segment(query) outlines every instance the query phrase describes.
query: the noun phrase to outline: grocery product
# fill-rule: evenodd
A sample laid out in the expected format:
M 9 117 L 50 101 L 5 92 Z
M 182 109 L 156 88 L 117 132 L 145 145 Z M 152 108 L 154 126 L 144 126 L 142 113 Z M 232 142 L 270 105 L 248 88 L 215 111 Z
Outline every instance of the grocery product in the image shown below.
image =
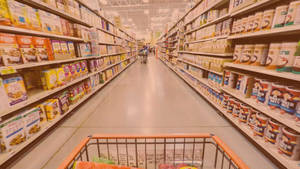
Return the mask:
M 64 64 L 63 66 L 62 64 L 63 71 L 64 69 L 65 81 L 66 83 L 70 82 L 72 78 L 71 75 L 70 68 L 69 64 Z
M 291 2 L 289 5 L 288 11 L 285 19 L 285 25 L 287 26 L 292 25 L 296 25 L 300 23 L 300 18 L 299 14 L 300 10 L 300 1 L 293 1 L 295 2 Z
M 0 65 L 4 65 L 6 66 L 18 64 L 24 63 L 23 62 L 20 51 L 19 52 L 18 46 L 15 35 L 12 34 L 0 33 Z
M 31 36 L 27 36 L 17 35 L 16 38 L 19 45 L 19 48 L 22 56 L 23 62 L 23 63 L 34 62 L 38 62 L 39 60 L 39 59 L 36 55 L 36 49 L 34 47 L 33 42 L 33 38 Z
M 268 121 L 268 117 L 261 113 L 257 113 L 256 116 L 255 124 L 254 125 L 253 132 L 254 136 L 256 136 L 263 137 L 264 135 L 265 130 L 267 126 Z
M 28 69 L 23 71 L 22 72 L 23 77 L 25 84 L 27 92 L 28 91 L 34 89 L 38 89 L 42 87 L 42 85 L 40 77 L 40 70 L 32 69 Z
M 66 41 L 60 41 L 61 50 L 61 54 L 59 58 L 58 57 L 54 59 L 60 60 L 69 59 L 71 58 L 70 55 L 68 48 L 68 45 Z
M 41 23 L 38 10 L 29 6 L 27 6 L 27 13 L 29 21 L 29 28 L 34 30 L 41 31 Z
M 264 30 L 271 29 L 274 16 L 275 12 L 275 10 L 273 9 L 268 10 L 264 11 L 263 16 L 262 22 L 261 25 L 261 29 Z
M 49 99 L 49 101 L 48 99 L 44 105 L 44 109 L 45 107 L 46 114 L 48 121 L 54 120 L 56 118 L 61 114 L 61 108 L 60 108 L 58 99 Z
M 62 114 L 66 113 L 69 109 L 69 104 L 70 106 L 69 99 L 69 93 L 67 90 L 63 92 L 57 96 L 57 98 L 59 102 L 59 107 L 61 108 L 61 112 Z
M 6 92 L 7 96 L 9 100 L 9 105 L 12 106 L 16 104 L 24 101 L 28 98 L 24 83 L 23 79 L 21 76 L 17 75 L 16 76 L 5 78 L 3 80 L 3 85 Z
M 78 93 L 79 91 L 78 90 L 78 86 L 76 86 L 72 87 L 69 91 L 69 100 L 70 104 L 74 104 L 78 101 L 79 97 Z
M 265 132 L 265 136 L 264 137 L 266 142 L 273 144 L 276 144 L 279 137 L 279 135 L 281 131 L 281 124 L 276 121 L 272 119 L 269 119 L 267 127 Z
M 75 50 L 74 43 L 70 41 L 68 41 L 67 44 L 68 48 L 68 52 L 69 52 L 71 58 L 75 58 L 76 57 L 75 52 Z
M 253 57 L 255 50 L 255 45 L 253 44 L 248 44 L 243 46 L 245 47 L 242 50 L 242 54 L 240 58 L 240 62 L 239 60 L 240 63 L 248 64 L 253 61 L 250 59 L 253 59 L 254 55 Z
M 30 22 L 29 24 L 28 14 L 27 5 L 21 3 L 14 0 L 7 0 L 8 7 L 9 9 L 12 22 L 15 27 L 28 28 L 30 28 Z
M 20 144 L 26 140 L 26 136 L 24 122 L 22 119 L 22 115 L 18 115 L 9 119 L 2 122 L 1 121 L 0 128 L 0 148 L 1 152 L 10 152 L 16 146 Z
M 45 107 L 45 103 L 47 102 L 44 102 L 36 106 L 37 107 L 40 109 L 39 113 L 40 121 L 40 125 L 41 127 L 45 127 L 47 124 L 47 117 Z
M 37 56 L 38 60 L 43 61 L 53 60 L 54 58 L 53 59 L 52 49 L 50 45 L 50 40 L 46 38 L 34 37 L 32 38 L 35 51 L 35 55 Z
M 279 141 L 279 152 L 283 154 L 287 157 L 292 160 L 299 160 L 300 158 L 300 154 L 298 153 L 300 148 L 300 137 L 299 133 L 296 132 L 286 127 L 285 126 L 282 130 L 282 135 Z
M 5 90 L 2 78 L 0 78 L 0 101 L 1 99 L 0 105 L 0 109 L 2 110 L 4 110 L 8 109 L 9 105 L 9 102 L 8 97 Z
M 280 106 L 281 112 L 281 114 L 286 114 L 286 117 L 293 119 L 295 114 L 297 104 L 300 102 L 300 90 L 296 88 L 290 87 L 286 87 L 282 97 Z
M 58 84 L 57 81 L 57 73 L 55 69 L 48 69 L 50 70 L 45 70 L 41 72 L 41 79 L 43 86 L 44 90 L 50 90 L 56 88 Z
M 260 85 L 259 89 L 258 87 L 257 97 L 257 101 L 256 99 L 257 103 L 258 103 L 262 105 L 266 104 L 267 97 L 269 96 L 269 92 L 271 91 L 272 83 L 267 80 L 263 79 L 261 79 L 259 83 Z
M 281 44 L 282 43 L 271 43 L 269 49 L 268 55 L 266 60 L 266 64 L 265 64 L 267 69 L 276 69 L 276 66 L 277 60 L 280 54 Z
M 258 66 L 263 65 L 265 65 L 268 53 L 268 44 L 255 44 L 254 51 L 254 55 L 253 53 L 252 57 L 250 61 L 250 64 Z
M 256 109 L 250 108 L 249 116 L 247 122 L 247 124 L 251 127 L 249 128 L 254 129 L 254 127 L 256 123 L 256 118 L 258 117 L 256 117 L 258 113 L 258 111 L 254 110 Z
M 284 5 L 276 7 L 273 23 L 272 28 L 274 28 L 283 27 L 285 23 L 287 12 L 288 14 L 288 5 Z
M 10 15 L 7 3 L 7 0 L 0 0 L 0 25 L 11 25 Z
M 293 65 L 292 72 L 296 74 L 300 74 L 300 40 L 298 43 L 297 49 L 294 55 L 295 56 L 294 60 L 295 58 Z
M 279 57 L 278 58 L 276 64 L 277 69 L 276 70 L 280 72 L 288 72 L 292 71 L 292 67 L 294 63 L 295 57 L 294 55 L 297 49 L 298 43 L 296 42 L 284 42 L 286 43 L 282 43 L 282 44 Z
M 56 68 L 55 71 L 56 71 L 57 81 L 57 85 L 60 86 L 65 85 L 66 81 L 65 72 L 63 68 Z
M 239 122 L 243 123 L 247 123 L 247 120 L 249 116 L 250 112 L 250 107 L 245 104 L 240 104 L 240 109 L 239 118 Z
M 54 58 L 57 59 L 61 59 L 63 56 L 63 52 L 62 50 L 60 41 L 56 40 L 51 40 L 52 47 L 53 51 Z
M 254 26 L 253 27 L 253 31 L 257 31 L 261 30 L 262 20 L 263 22 L 263 17 L 264 13 L 262 12 L 257 12 L 255 15 Z
M 279 111 L 280 109 L 281 100 L 283 99 L 283 95 L 285 91 L 285 86 L 275 83 L 272 83 L 272 88 L 271 86 L 270 94 L 268 98 L 268 105 L 271 110 L 274 110 Z
M 35 107 L 27 111 L 22 114 L 23 118 L 21 119 L 24 121 L 24 125 L 26 134 L 26 137 L 29 138 L 33 135 L 41 130 L 40 121 L 40 116 L 42 109 L 41 111 L 40 107 Z
M 242 58 L 243 51 L 244 47 L 244 45 L 236 45 L 234 50 L 233 59 L 234 63 L 239 63 L 241 58 Z

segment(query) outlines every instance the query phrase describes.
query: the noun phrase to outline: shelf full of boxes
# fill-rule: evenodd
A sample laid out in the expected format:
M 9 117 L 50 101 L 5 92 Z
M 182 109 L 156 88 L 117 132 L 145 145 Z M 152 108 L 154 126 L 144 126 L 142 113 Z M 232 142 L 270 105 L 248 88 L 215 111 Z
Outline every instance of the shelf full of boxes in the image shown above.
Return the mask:
M 31 144 L 66 116 L 74 109 L 84 102 L 127 68 L 136 60 L 136 44 L 134 36 L 119 28 L 99 13 L 91 9 L 82 1 L 75 0 L 63 1 L 9 0 L 3 0 L 0 7 L 0 86 L 1 99 L 0 108 L 0 168 L 6 165 L 8 161 Z
M 180 29 L 179 23 L 184 22 L 184 48 L 176 52 L 180 54 L 175 65 L 165 54 L 160 59 L 181 77 L 218 110 L 260 148 L 279 166 L 285 168 L 298 168 L 300 164 L 300 155 L 298 151 L 300 147 L 300 67 L 300 45 L 299 41 L 300 23 L 300 17 L 297 13 L 300 9 L 300 0 L 283 1 L 275 0 L 262 0 L 258 1 L 252 0 L 241 1 L 237 0 L 201 0 L 181 19 L 173 29 Z M 164 37 L 170 34 L 171 28 Z

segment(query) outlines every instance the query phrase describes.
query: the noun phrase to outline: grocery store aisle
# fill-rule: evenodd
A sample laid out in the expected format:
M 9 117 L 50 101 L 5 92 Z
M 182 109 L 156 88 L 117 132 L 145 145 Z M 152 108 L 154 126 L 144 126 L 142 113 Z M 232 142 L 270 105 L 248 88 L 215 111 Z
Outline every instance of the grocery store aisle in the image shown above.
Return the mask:
M 138 61 L 128 69 L 86 103 L 79 108 L 66 120 L 50 133 L 28 153 L 24 154 L 24 158 L 18 160 L 11 168 L 18 169 L 22 168 L 31 169 L 55 169 L 63 160 L 82 139 L 88 135 L 95 133 L 120 134 L 134 134 L 193 133 L 210 132 L 216 134 L 223 140 L 252 168 L 260 168 L 269 169 L 277 168 L 263 155 L 223 118 L 204 100 L 161 62 L 157 59 L 151 56 L 147 65 L 141 65 Z

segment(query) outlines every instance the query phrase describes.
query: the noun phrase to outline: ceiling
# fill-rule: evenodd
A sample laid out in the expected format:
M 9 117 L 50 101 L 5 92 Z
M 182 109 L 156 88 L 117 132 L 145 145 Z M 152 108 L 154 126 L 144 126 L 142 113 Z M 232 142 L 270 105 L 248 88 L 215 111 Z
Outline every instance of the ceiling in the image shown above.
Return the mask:
M 116 16 L 120 16 L 121 20 L 123 26 L 128 27 L 132 30 L 134 30 L 138 38 L 145 38 L 152 32 L 163 31 L 167 23 L 173 22 L 179 19 L 179 16 L 182 16 L 185 12 L 186 8 L 190 5 L 189 0 L 99 0 L 101 7 L 106 14 L 106 16 L 112 17 Z

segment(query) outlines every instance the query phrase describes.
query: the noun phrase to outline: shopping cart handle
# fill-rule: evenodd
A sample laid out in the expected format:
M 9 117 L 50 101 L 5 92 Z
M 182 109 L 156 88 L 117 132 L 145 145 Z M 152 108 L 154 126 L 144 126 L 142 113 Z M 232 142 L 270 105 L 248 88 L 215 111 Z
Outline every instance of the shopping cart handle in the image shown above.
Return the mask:
M 216 136 L 212 136 L 213 139 L 221 149 L 225 150 L 224 151 L 237 166 L 242 169 L 250 169 L 234 152 L 218 137 Z

